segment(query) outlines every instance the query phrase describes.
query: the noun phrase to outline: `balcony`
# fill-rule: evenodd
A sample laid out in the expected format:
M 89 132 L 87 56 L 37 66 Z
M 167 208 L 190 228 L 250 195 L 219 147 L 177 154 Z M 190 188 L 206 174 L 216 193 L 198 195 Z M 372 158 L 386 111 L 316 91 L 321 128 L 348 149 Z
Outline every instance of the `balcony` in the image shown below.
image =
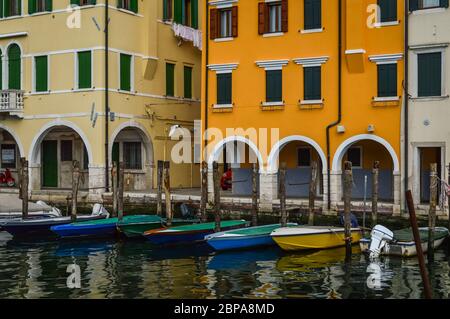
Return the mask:
M 175 36 L 183 40 L 183 41 L 192 42 L 194 47 L 199 48 L 197 49 L 202 50 L 202 33 L 201 31 L 181 24 L 173 23 L 172 25 L 172 29 L 174 33 Z
M 0 90 L 0 113 L 6 113 L 12 116 L 16 116 L 21 118 L 23 117 L 24 99 L 24 91 L 18 90 Z

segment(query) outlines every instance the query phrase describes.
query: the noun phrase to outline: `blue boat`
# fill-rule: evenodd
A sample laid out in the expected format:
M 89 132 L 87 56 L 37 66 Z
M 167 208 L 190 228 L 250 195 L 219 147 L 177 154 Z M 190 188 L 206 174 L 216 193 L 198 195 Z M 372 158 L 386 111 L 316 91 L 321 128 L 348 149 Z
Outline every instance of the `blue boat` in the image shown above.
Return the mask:
M 218 251 L 244 249 L 266 246 L 270 246 L 276 244 L 270 235 L 273 230 L 281 227 L 281 224 L 272 224 L 270 225 L 258 226 L 232 230 L 210 234 L 205 237 L 205 239 L 209 245 Z M 288 223 L 287 227 L 297 226 L 297 223 Z
M 117 229 L 118 218 L 108 218 L 108 219 L 83 222 L 77 222 L 69 224 L 55 226 L 51 227 L 51 231 L 58 235 L 59 237 L 64 238 L 87 237 L 103 237 L 114 236 L 119 233 Z

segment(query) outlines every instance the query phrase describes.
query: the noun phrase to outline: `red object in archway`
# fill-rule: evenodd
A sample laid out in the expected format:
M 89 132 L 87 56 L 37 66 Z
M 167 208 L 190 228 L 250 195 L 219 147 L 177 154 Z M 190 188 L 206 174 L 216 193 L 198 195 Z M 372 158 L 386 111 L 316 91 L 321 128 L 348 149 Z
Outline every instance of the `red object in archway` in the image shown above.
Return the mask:
M 5 172 L 4 177 L 5 175 L 5 182 L 7 185 L 7 186 L 11 187 L 15 186 L 15 179 L 13 178 L 9 169 L 6 169 Z
M 228 169 L 223 175 L 221 179 L 221 186 L 222 190 L 228 190 L 232 188 L 232 170 L 230 169 Z

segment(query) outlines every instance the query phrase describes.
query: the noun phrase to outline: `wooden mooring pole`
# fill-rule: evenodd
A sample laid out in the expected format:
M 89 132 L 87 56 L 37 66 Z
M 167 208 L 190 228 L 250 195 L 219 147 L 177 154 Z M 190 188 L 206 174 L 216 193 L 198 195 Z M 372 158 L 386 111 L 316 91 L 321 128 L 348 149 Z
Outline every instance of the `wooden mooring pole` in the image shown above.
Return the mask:
M 118 178 L 117 172 L 118 168 L 117 163 L 115 160 L 112 164 L 111 172 L 112 194 L 113 209 L 112 214 L 113 217 L 117 216 L 118 212 L 118 194 L 117 192 L 118 188 L 117 186 Z
M 28 187 L 29 181 L 28 162 L 25 158 L 21 158 L 21 174 L 20 181 L 21 189 L 20 189 L 22 200 L 22 218 L 24 219 L 28 218 Z
M 162 201 L 163 183 L 164 163 L 164 161 L 158 160 L 157 165 L 157 214 L 158 216 L 162 216 Z
M 287 220 L 286 199 L 286 163 L 282 163 L 280 168 L 279 171 L 279 192 L 278 196 L 280 200 L 280 211 L 281 217 L 280 219 L 281 227 L 286 227 L 287 225 Z
M 170 175 L 170 162 L 165 160 L 164 165 L 164 182 L 165 202 L 167 226 L 171 227 L 172 223 L 173 215 L 172 209 L 171 196 Z
M 373 227 L 377 224 L 378 206 L 379 183 L 379 170 L 380 162 L 376 160 L 373 164 L 372 175 L 372 227 Z
M 314 225 L 315 203 L 316 194 L 317 190 L 317 181 L 318 169 L 318 165 L 316 161 L 313 161 L 311 167 L 311 176 L 309 188 L 309 214 L 308 225 Z
M 418 228 L 415 210 L 412 194 L 409 189 L 406 193 L 406 199 L 409 213 L 411 226 L 413 233 L 419 264 L 422 280 L 423 282 L 425 298 L 428 299 L 432 299 L 432 294 L 431 287 L 425 263 L 421 242 L 420 236 Z
M 207 214 L 206 210 L 208 199 L 208 165 L 205 160 L 202 162 L 201 171 L 201 196 L 200 211 L 200 215 L 199 217 L 202 223 L 206 222 L 207 220 Z
M 448 205 L 448 228 L 450 231 L 450 189 L 446 189 L 447 193 Z M 449 162 L 448 169 L 448 184 L 450 188 L 450 164 Z M 450 251 L 450 243 L 446 246 L 448 246 L 448 250 Z
M 430 197 L 429 216 L 428 243 L 427 258 L 429 263 L 434 262 L 434 239 L 436 219 L 436 210 L 438 189 L 437 166 L 436 162 L 430 165 L 431 172 L 430 170 Z
M 259 172 L 257 163 L 253 163 L 252 172 L 252 206 L 251 210 L 252 220 L 252 226 L 257 226 L 258 224 L 258 174 Z
M 75 160 L 74 160 L 72 164 L 72 195 L 71 216 L 71 221 L 74 222 L 77 220 L 77 206 L 78 194 L 80 179 L 80 169 L 79 162 Z
M 118 219 L 121 220 L 123 219 L 124 201 L 124 163 L 120 161 L 118 168 L 118 182 L 117 193 L 118 197 L 117 212 Z
M 219 166 L 217 162 L 213 162 L 213 174 L 214 196 L 214 204 L 215 226 L 215 232 L 220 232 L 221 227 L 220 226 L 221 220 L 220 211 L 221 207 L 220 180 L 219 172 L 218 168 Z
M 344 224 L 345 236 L 346 258 L 346 262 L 351 260 L 352 249 L 351 226 L 351 202 L 353 181 L 352 172 L 352 162 L 346 161 L 344 165 L 344 190 L 343 188 L 344 194 Z

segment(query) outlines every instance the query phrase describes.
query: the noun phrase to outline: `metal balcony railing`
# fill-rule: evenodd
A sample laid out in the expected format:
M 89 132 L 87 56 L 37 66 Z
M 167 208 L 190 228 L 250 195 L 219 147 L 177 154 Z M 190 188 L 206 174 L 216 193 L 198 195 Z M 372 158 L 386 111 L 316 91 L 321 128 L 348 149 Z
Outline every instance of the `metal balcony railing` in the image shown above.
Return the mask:
M 22 117 L 23 113 L 24 103 L 24 91 L 18 90 L 13 90 L 0 90 L 0 113 L 8 113 L 15 116 Z

